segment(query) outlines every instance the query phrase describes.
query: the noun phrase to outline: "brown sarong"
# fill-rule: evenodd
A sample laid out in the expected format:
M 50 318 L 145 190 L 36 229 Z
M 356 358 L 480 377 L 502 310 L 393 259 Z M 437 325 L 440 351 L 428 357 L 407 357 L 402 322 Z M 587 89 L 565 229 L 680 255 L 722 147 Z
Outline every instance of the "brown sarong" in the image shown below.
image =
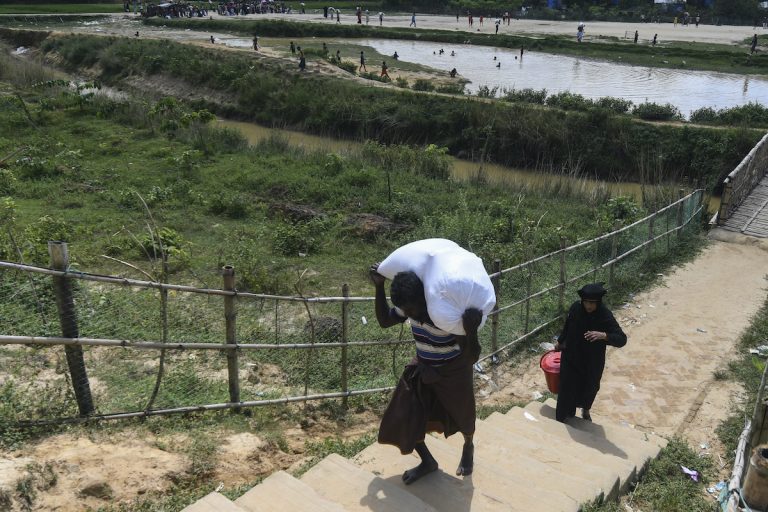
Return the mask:
M 443 432 L 446 438 L 457 432 L 469 435 L 474 434 L 476 417 L 472 362 L 465 352 L 454 360 L 437 367 L 426 365 L 414 358 L 405 368 L 381 421 L 378 437 L 378 443 L 396 445 L 403 454 L 411 453 L 419 442 L 423 441 L 427 432 Z

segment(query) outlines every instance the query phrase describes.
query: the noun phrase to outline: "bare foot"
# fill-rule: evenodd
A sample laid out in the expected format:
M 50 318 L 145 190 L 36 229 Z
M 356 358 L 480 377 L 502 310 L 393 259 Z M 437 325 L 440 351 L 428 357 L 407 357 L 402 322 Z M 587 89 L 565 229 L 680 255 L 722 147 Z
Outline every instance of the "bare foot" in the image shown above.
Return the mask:
M 404 484 L 409 485 L 426 475 L 437 470 L 438 468 L 438 463 L 434 460 L 429 461 L 423 461 L 416 467 L 405 471 L 402 477 Z
M 473 468 L 473 461 L 474 445 L 471 443 L 464 445 L 462 452 L 462 456 L 458 467 L 456 471 L 456 476 L 467 476 L 472 474 Z

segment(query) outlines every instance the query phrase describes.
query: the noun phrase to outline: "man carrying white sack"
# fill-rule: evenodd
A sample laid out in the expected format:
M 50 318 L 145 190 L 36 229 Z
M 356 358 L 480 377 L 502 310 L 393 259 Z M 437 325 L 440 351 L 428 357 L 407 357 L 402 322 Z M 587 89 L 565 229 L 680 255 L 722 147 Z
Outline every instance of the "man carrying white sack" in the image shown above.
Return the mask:
M 457 432 L 464 434 L 464 445 L 456 475 L 471 475 L 473 468 L 473 439 L 476 417 L 473 383 L 473 365 L 478 359 L 481 351 L 477 334 L 483 319 L 483 310 L 473 307 L 466 308 L 461 316 L 464 335 L 453 334 L 435 326 L 429 314 L 424 284 L 415 271 L 398 272 L 392 280 L 390 293 L 394 308 L 388 305 L 384 284 L 386 279 L 379 271 L 379 263 L 370 267 L 370 277 L 376 289 L 375 301 L 376 315 L 380 326 L 386 328 L 409 321 L 416 344 L 416 357 L 406 366 L 382 419 L 378 437 L 379 443 L 396 445 L 404 455 L 416 450 L 422 461 L 418 466 L 405 471 L 402 477 L 406 485 L 438 469 L 438 463 L 426 447 L 425 438 L 427 432 L 442 432 L 447 437 Z

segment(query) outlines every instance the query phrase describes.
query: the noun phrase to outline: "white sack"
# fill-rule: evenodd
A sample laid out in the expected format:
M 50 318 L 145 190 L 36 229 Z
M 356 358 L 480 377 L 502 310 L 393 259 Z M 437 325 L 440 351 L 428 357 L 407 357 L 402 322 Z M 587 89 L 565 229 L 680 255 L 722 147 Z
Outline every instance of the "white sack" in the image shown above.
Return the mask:
M 391 280 L 398 272 L 413 271 L 423 282 L 429 316 L 437 327 L 453 334 L 464 335 L 462 316 L 466 309 L 475 308 L 484 313 L 480 327 L 484 325 L 488 315 L 495 307 L 495 290 L 480 258 L 449 240 L 441 239 L 427 239 L 408 244 L 394 251 L 379 266 L 378 272 Z
M 423 282 L 426 269 L 432 256 L 442 251 L 461 249 L 459 245 L 452 241 L 445 239 L 434 238 L 416 241 L 402 246 L 394 251 L 385 259 L 379 264 L 378 273 L 391 280 L 397 273 L 407 271 L 413 271 Z

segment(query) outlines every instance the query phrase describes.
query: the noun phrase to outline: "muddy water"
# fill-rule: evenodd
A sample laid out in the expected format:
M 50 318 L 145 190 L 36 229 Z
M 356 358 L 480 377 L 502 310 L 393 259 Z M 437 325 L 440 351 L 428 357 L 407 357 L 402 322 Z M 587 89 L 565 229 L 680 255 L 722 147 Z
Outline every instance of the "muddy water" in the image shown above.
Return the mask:
M 582 179 L 523 170 L 494 164 L 481 164 L 452 157 L 452 178 L 463 181 L 480 177 L 489 183 L 540 188 L 548 186 L 556 182 L 564 182 L 571 187 L 588 192 L 607 190 L 614 196 L 629 195 L 640 201 L 642 196 L 640 184 L 628 182 L 618 182 L 610 183 L 602 181 Z M 315 151 L 326 151 L 343 153 L 353 151 L 361 147 L 360 143 L 278 129 L 272 129 L 251 123 L 225 120 L 219 120 L 220 125 L 239 130 L 252 145 L 272 136 L 284 138 L 292 145 Z
M 607 96 L 627 99 L 636 104 L 647 101 L 673 104 L 686 116 L 700 107 L 727 108 L 754 102 L 765 103 L 768 99 L 768 80 L 764 77 L 700 71 L 633 66 L 582 58 L 526 51 L 521 60 L 519 50 L 426 42 L 370 39 L 357 41 L 385 55 L 392 55 L 397 52 L 401 60 L 423 64 L 448 72 L 453 68 L 472 82 L 466 87 L 475 94 L 480 86 L 514 89 L 546 89 L 549 94 L 567 91 L 593 99 Z M 441 47 L 445 53 L 439 56 Z
M 446 74 L 455 67 L 458 73 L 470 81 L 466 89 L 475 94 L 481 86 L 503 89 L 546 89 L 549 94 L 567 91 L 594 99 L 607 96 L 627 99 L 636 104 L 647 101 L 673 104 L 687 117 L 694 110 L 704 107 L 728 108 L 753 102 L 768 103 L 768 79 L 762 76 L 739 75 L 715 72 L 643 67 L 576 57 L 526 51 L 521 59 L 518 50 L 490 47 L 414 41 L 366 39 L 344 40 L 372 48 L 384 56 L 398 53 L 400 60 L 428 66 Z M 138 31 L 143 36 L 164 38 L 180 41 L 208 42 L 213 34 L 217 43 L 235 47 L 252 47 L 252 40 L 231 35 L 198 31 L 145 26 L 137 19 L 113 17 L 52 27 L 80 32 L 132 36 Z M 275 39 L 282 48 L 288 47 L 282 41 Z M 394 62 L 389 62 L 390 69 L 398 67 Z M 444 55 L 438 54 L 442 47 Z

